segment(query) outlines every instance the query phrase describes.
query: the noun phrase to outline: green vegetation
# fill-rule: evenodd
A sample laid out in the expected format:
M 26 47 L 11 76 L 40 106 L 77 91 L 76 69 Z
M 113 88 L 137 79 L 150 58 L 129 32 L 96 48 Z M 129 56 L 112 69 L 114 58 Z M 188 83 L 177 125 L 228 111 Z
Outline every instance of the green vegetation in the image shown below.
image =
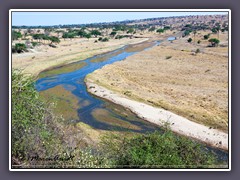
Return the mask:
M 19 40 L 17 39 L 22 38 L 22 34 L 21 33 L 16 31 L 12 31 L 12 39 L 15 40 Z
M 201 145 L 186 138 L 174 135 L 171 131 L 167 130 L 162 134 L 158 132 L 152 133 L 145 135 L 136 135 L 133 137 L 128 137 L 118 136 L 113 134 L 104 137 L 102 141 L 102 149 L 105 149 L 107 157 L 111 159 L 113 167 L 120 168 L 212 168 L 217 165 L 216 156 L 212 153 L 208 152 Z
M 112 31 L 110 34 L 110 36 L 114 36 L 118 33 L 116 31 Z
M 37 92 L 34 88 L 34 82 L 31 77 L 27 77 L 17 70 L 13 70 L 12 75 L 12 161 L 13 165 L 18 165 L 16 168 L 26 167 L 31 168 L 216 168 L 219 163 L 216 159 L 216 156 L 201 145 L 184 137 L 175 135 L 167 129 L 165 131 L 146 134 L 128 135 L 121 135 L 111 134 L 103 137 L 99 149 L 92 149 L 82 150 L 78 148 L 70 148 L 66 142 L 63 131 L 65 132 L 63 119 L 52 114 L 52 107 L 42 100 Z
M 50 36 L 49 39 L 51 41 L 51 45 L 53 43 L 60 43 L 60 39 L 59 38 L 54 36 Z
M 20 168 L 24 167 L 31 168 L 98 168 L 109 167 L 109 164 L 107 160 L 96 151 L 93 156 L 92 150 L 82 150 L 77 148 L 73 149 L 67 145 L 63 139 L 63 130 L 61 125 L 62 119 L 53 115 L 51 107 L 40 98 L 38 93 L 34 88 L 34 82 L 32 78 L 24 75 L 19 70 L 13 70 L 12 75 L 12 125 L 11 129 L 12 147 L 12 165 L 17 165 L 12 168 Z
M 191 30 L 185 30 L 183 34 L 184 37 L 190 35 L 190 33 L 193 31 Z
M 148 31 L 151 32 L 155 31 L 156 28 L 153 26 L 151 28 L 150 27 Z
M 196 53 L 200 53 L 200 49 L 196 49 L 195 53 L 198 54 Z
M 64 33 L 62 36 L 62 38 L 66 39 L 64 38 L 70 38 L 71 39 L 75 37 L 77 35 L 73 33 Z
M 204 35 L 204 39 L 206 40 L 209 39 L 210 35 L 209 33 L 208 35 Z
M 22 53 L 26 51 L 27 51 L 26 46 L 25 44 L 20 43 L 16 43 L 12 48 L 12 53 Z
M 159 29 L 155 32 L 161 33 L 164 33 L 164 29 Z
M 198 40 L 197 43 L 200 44 L 201 42 L 201 40 Z
M 31 42 L 32 46 L 34 47 L 40 44 L 37 42 Z
M 214 47 L 218 46 L 218 45 L 220 42 L 220 40 L 216 38 L 213 38 L 208 41 L 210 42 L 212 47 Z
M 104 38 L 100 37 L 98 40 L 98 41 L 105 42 L 109 41 L 110 40 L 106 37 Z
M 100 35 L 102 35 L 100 34 L 102 33 L 97 30 L 92 30 L 91 33 L 91 35 L 94 35 L 96 37 Z
M 118 35 L 114 38 L 117 39 L 121 39 L 125 37 L 121 35 Z
M 127 34 L 131 34 L 134 33 L 134 29 L 132 28 L 130 28 L 127 32 Z
M 186 40 L 190 43 L 192 42 L 192 38 L 188 38 L 190 39 Z
M 213 28 L 211 29 L 212 33 L 216 34 L 217 33 L 217 29 L 215 28 Z

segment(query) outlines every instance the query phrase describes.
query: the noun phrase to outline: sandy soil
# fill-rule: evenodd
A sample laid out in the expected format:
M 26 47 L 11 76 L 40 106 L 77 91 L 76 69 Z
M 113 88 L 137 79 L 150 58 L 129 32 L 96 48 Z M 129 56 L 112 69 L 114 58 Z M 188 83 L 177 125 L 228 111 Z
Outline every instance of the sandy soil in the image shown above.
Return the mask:
M 109 42 L 101 42 L 93 43 L 98 38 L 92 38 L 88 40 L 83 38 L 78 38 L 70 40 L 68 39 L 65 40 L 61 39 L 61 43 L 57 45 L 57 48 L 53 48 L 46 45 L 42 45 L 33 49 L 26 53 L 18 54 L 12 54 L 12 67 L 14 68 L 23 69 L 23 72 L 28 73 L 35 75 L 46 69 L 59 65 L 70 63 L 76 61 L 83 60 L 92 56 L 114 50 L 123 46 L 127 44 L 132 44 L 145 41 L 149 38 L 138 38 L 132 39 L 128 38 L 124 38 L 120 40 L 116 39 L 110 39 Z
M 226 150 L 228 149 L 228 134 L 208 127 L 188 120 L 188 119 L 184 118 L 164 109 L 158 108 L 126 98 L 122 95 L 117 94 L 110 91 L 105 88 L 93 83 L 88 78 L 86 84 L 89 92 L 98 96 L 109 100 L 115 103 L 126 107 L 143 119 L 144 119 L 158 125 L 163 126 L 167 123 L 168 127 L 173 131 L 177 133 L 191 137 L 195 139 L 203 142 L 215 147 Z
M 216 129 L 226 133 L 228 132 L 228 47 L 224 47 L 227 45 L 227 34 L 220 34 L 221 43 L 219 47 L 213 48 L 207 47 L 209 41 L 201 39 L 202 43 L 198 44 L 186 42 L 189 37 L 176 40 L 173 43 L 165 41 L 160 45 L 148 50 L 136 54 L 123 61 L 108 65 L 94 72 L 87 77 L 89 80 L 120 95 L 124 95 L 133 100 L 145 103 L 154 107 L 165 109 L 197 123 L 207 126 L 211 129 Z M 201 37 L 210 32 L 201 32 L 196 36 L 196 40 Z M 199 54 L 194 53 L 198 48 L 201 49 Z M 211 38 L 218 35 L 211 35 Z

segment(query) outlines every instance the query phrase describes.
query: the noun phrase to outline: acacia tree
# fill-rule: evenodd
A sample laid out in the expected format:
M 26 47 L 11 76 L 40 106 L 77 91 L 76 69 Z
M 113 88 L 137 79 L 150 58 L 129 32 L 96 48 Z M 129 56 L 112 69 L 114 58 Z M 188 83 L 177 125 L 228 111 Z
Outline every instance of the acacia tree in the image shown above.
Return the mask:
M 19 40 L 17 39 L 22 38 L 22 36 L 21 32 L 13 31 L 12 34 L 12 39 L 15 40 Z
M 214 47 L 218 46 L 218 45 L 220 42 L 220 40 L 215 38 L 213 38 L 208 41 L 211 43 L 212 47 Z
M 55 43 L 60 43 L 60 39 L 59 38 L 54 36 L 50 36 L 49 39 L 51 42 L 50 44 Z
M 116 31 L 112 31 L 110 34 L 110 36 L 114 37 L 117 33 Z
M 159 29 L 155 32 L 161 33 L 164 33 L 164 29 Z
M 195 38 L 197 31 L 195 30 L 193 31 L 194 37 L 194 45 L 195 43 Z
M 97 30 L 92 30 L 91 33 L 92 36 L 93 34 L 96 38 L 99 34 L 100 37 L 101 33 L 101 32 Z

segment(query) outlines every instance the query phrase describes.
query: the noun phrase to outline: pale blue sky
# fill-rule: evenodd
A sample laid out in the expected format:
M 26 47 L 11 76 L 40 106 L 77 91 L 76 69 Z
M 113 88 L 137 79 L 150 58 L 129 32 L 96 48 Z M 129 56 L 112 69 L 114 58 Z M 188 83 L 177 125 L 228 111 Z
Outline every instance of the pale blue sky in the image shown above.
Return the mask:
M 109 22 L 127 20 L 142 19 L 149 18 L 164 17 L 175 16 L 198 15 L 206 15 L 223 14 L 227 14 L 227 12 L 12 12 L 12 25 L 23 25 L 30 26 L 47 25 L 51 25 L 78 24 L 92 23 L 101 22 Z

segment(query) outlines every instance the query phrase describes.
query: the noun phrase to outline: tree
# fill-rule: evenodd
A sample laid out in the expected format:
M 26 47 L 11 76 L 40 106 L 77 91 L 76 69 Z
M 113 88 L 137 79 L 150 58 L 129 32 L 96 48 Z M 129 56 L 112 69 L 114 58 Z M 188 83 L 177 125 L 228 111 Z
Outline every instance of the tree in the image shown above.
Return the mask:
M 91 33 L 92 36 L 93 34 L 96 38 L 98 35 L 102 35 L 100 34 L 102 33 L 97 30 L 92 30 Z
M 12 52 L 15 53 L 13 52 L 21 53 L 25 51 L 26 51 L 26 45 L 21 43 L 16 43 L 14 47 L 13 45 Z
M 190 43 L 192 42 L 192 38 L 188 38 L 190 39 L 186 40 Z
M 73 33 L 64 33 L 62 36 L 62 38 L 66 39 L 64 38 L 70 38 L 71 39 L 75 37 L 75 34 Z
M 213 38 L 208 41 L 211 43 L 212 47 L 214 47 L 218 46 L 218 45 L 220 42 L 220 40 L 215 38 Z
M 113 37 L 118 33 L 116 31 L 112 31 L 110 34 L 110 36 L 114 36 Z
M 162 33 L 164 32 L 164 29 L 159 29 L 155 32 Z
M 164 30 L 169 30 L 170 28 L 170 26 L 166 26 L 165 25 Z
M 151 32 L 155 31 L 155 27 L 153 25 L 151 28 L 150 27 L 148 31 Z
M 77 34 L 78 36 L 83 37 L 87 34 L 83 29 L 82 29 L 78 31 Z
M 132 28 L 130 28 L 127 32 L 127 34 L 131 34 L 134 33 L 134 29 Z
M 210 36 L 210 34 L 206 35 L 204 35 L 204 39 L 207 40 Z
M 88 39 L 91 38 L 91 34 L 89 33 L 84 36 L 84 37 Z
M 22 38 L 22 34 L 21 33 L 16 31 L 12 31 L 12 39 L 15 40 L 19 40 L 17 39 Z
M 217 29 L 215 28 L 213 28 L 211 29 L 212 33 L 216 34 L 217 33 Z
M 185 30 L 183 34 L 183 36 L 187 36 L 193 31 L 189 30 Z
M 33 39 L 40 41 L 41 40 L 42 40 L 45 35 L 43 34 L 34 34 L 32 35 Z
M 59 38 L 54 36 L 50 36 L 49 39 L 51 41 L 51 45 L 53 43 L 60 43 L 60 39 Z

